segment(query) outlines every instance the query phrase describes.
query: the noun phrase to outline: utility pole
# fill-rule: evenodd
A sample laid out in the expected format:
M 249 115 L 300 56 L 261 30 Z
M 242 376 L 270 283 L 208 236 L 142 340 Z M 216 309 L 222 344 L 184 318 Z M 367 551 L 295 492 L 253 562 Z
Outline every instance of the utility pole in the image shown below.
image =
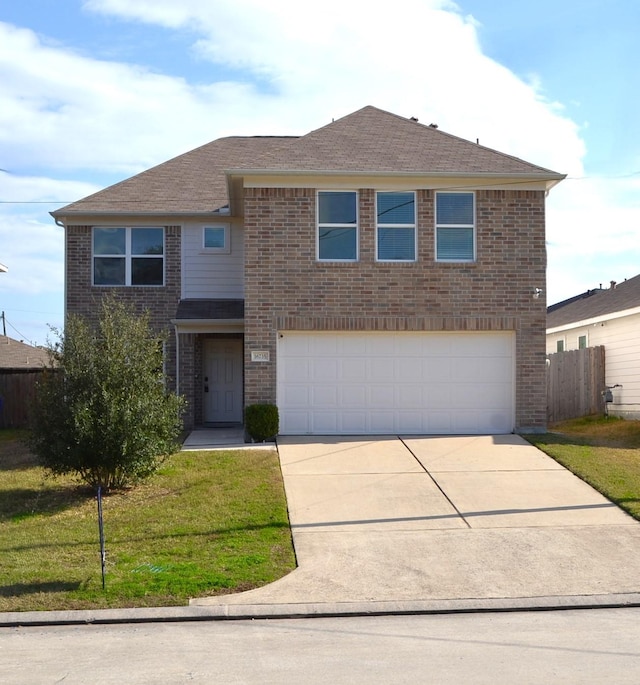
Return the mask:
M 2 314 L 3 332 L 3 336 L 6 337 L 6 324 L 5 313 L 3 310 Z M 0 263 L 0 273 L 5 273 L 9 270 L 8 269 L 4 264 Z

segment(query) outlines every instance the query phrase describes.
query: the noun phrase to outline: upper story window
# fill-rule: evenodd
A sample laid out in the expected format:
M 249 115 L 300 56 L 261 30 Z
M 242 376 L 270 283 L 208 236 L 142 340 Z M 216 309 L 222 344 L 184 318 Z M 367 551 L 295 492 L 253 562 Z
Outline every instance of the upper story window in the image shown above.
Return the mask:
M 93 284 L 108 286 L 159 286 L 164 284 L 164 229 L 160 227 L 93 227 Z
M 474 196 L 473 192 L 437 192 L 436 197 L 436 260 L 441 261 L 475 261 L 475 217 Z
M 230 233 L 228 224 L 216 224 L 203 227 L 203 251 L 209 253 L 230 253 Z
M 318 217 L 317 250 L 318 259 L 329 261 L 357 261 L 358 255 L 357 193 L 353 191 L 319 191 L 317 206 Z
M 376 257 L 378 261 L 416 261 L 416 243 L 415 194 L 411 192 L 376 192 L 377 225 L 376 236 Z

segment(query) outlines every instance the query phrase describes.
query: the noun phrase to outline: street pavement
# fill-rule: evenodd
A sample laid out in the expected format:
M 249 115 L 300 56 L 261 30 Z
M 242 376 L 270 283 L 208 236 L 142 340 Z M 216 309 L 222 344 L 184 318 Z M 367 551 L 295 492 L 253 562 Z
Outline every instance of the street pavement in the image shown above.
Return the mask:
M 103 625 L 88 625 L 0 628 L 0 681 L 5 685 L 38 685 L 60 683 L 65 685 L 214 684 L 252 683 L 281 685 L 290 683 L 321 684 L 413 685 L 425 683 L 441 685 L 582 685 L 597 684 L 636 685 L 640 680 L 640 608 L 551 611 L 517 613 L 355 617 Z

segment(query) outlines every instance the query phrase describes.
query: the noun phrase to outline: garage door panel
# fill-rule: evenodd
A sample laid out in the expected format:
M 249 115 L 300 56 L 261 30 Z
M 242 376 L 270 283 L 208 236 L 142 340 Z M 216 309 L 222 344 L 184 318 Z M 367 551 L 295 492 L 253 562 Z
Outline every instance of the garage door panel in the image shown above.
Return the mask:
M 283 393 L 282 401 L 284 406 L 301 409 L 304 408 L 311 408 L 312 404 L 310 400 L 310 396 L 311 390 L 310 386 L 296 385 L 287 385 Z
M 303 411 L 289 410 L 286 415 L 286 422 L 281 422 L 281 427 L 282 431 L 286 430 L 289 434 L 308 434 L 313 432 L 310 420 L 311 420 L 311 413 L 308 411 Z
M 395 361 L 393 358 L 384 358 L 377 356 L 369 360 L 369 370 L 368 377 L 374 382 L 386 381 L 391 383 L 394 382 L 396 376 Z
M 361 358 L 350 358 L 347 360 L 343 360 L 342 365 L 342 377 L 347 381 L 356 381 L 363 382 L 367 380 L 368 365 L 368 361 Z
M 383 409 L 396 406 L 394 394 L 394 385 L 369 385 L 368 402 L 368 406 L 372 408 L 378 408 Z
M 406 434 L 505 433 L 513 430 L 514 402 L 513 333 L 468 332 L 450 333 L 408 332 L 298 332 L 283 331 L 278 342 L 277 363 L 277 397 L 283 434 L 311 433 L 344 434 L 402 433 Z
M 319 411 L 315 410 L 312 417 L 313 433 L 318 434 L 335 434 L 340 432 L 338 417 L 337 411 Z
M 312 363 L 310 376 L 313 381 L 318 382 L 337 381 L 340 376 L 339 371 L 341 364 L 337 359 L 320 357 L 313 362 Z
M 279 370 L 284 381 L 296 383 L 311 381 L 311 362 L 309 358 L 295 358 L 289 358 L 284 362 Z
M 367 426 L 367 413 L 363 411 L 355 412 L 346 411 L 340 413 L 338 423 L 340 427 L 339 433 L 347 435 L 359 435 L 366 434 L 370 432 Z
M 328 408 L 335 412 L 338 402 L 338 389 L 336 385 L 316 385 L 311 387 L 311 397 L 313 406 L 320 408 Z
M 392 433 L 396 432 L 396 417 L 394 411 L 383 411 L 371 410 L 369 413 L 370 426 L 378 432 L 381 433 Z
M 419 408 L 423 406 L 424 400 L 423 385 L 413 384 L 411 385 L 402 385 L 397 389 L 398 395 L 398 403 L 400 407 L 413 408 Z
M 452 370 L 452 363 L 450 358 L 439 357 L 422 359 L 421 370 L 421 380 L 428 383 L 445 382 L 451 380 Z

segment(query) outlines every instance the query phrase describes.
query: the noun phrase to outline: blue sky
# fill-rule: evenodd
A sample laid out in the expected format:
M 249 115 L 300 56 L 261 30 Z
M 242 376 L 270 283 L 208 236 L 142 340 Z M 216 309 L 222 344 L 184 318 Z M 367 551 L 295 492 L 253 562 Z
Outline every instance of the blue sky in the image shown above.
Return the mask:
M 437 122 L 441 129 L 569 175 L 549 196 L 547 210 L 549 268 L 546 293 L 549 305 L 590 288 L 640 274 L 640 132 L 638 75 L 640 4 L 621 0 L 541 0 L 531 3 L 495 0 L 395 0 L 393 13 L 372 12 L 370 0 L 329 0 L 306 8 L 292 0 L 28 0 L 0 0 L 0 260 L 10 271 L 0 274 L 0 311 L 5 311 L 8 335 L 41 344 L 50 336 L 48 327 L 63 324 L 63 235 L 47 212 L 222 135 L 303 134 L 368 104 L 428 123 Z

